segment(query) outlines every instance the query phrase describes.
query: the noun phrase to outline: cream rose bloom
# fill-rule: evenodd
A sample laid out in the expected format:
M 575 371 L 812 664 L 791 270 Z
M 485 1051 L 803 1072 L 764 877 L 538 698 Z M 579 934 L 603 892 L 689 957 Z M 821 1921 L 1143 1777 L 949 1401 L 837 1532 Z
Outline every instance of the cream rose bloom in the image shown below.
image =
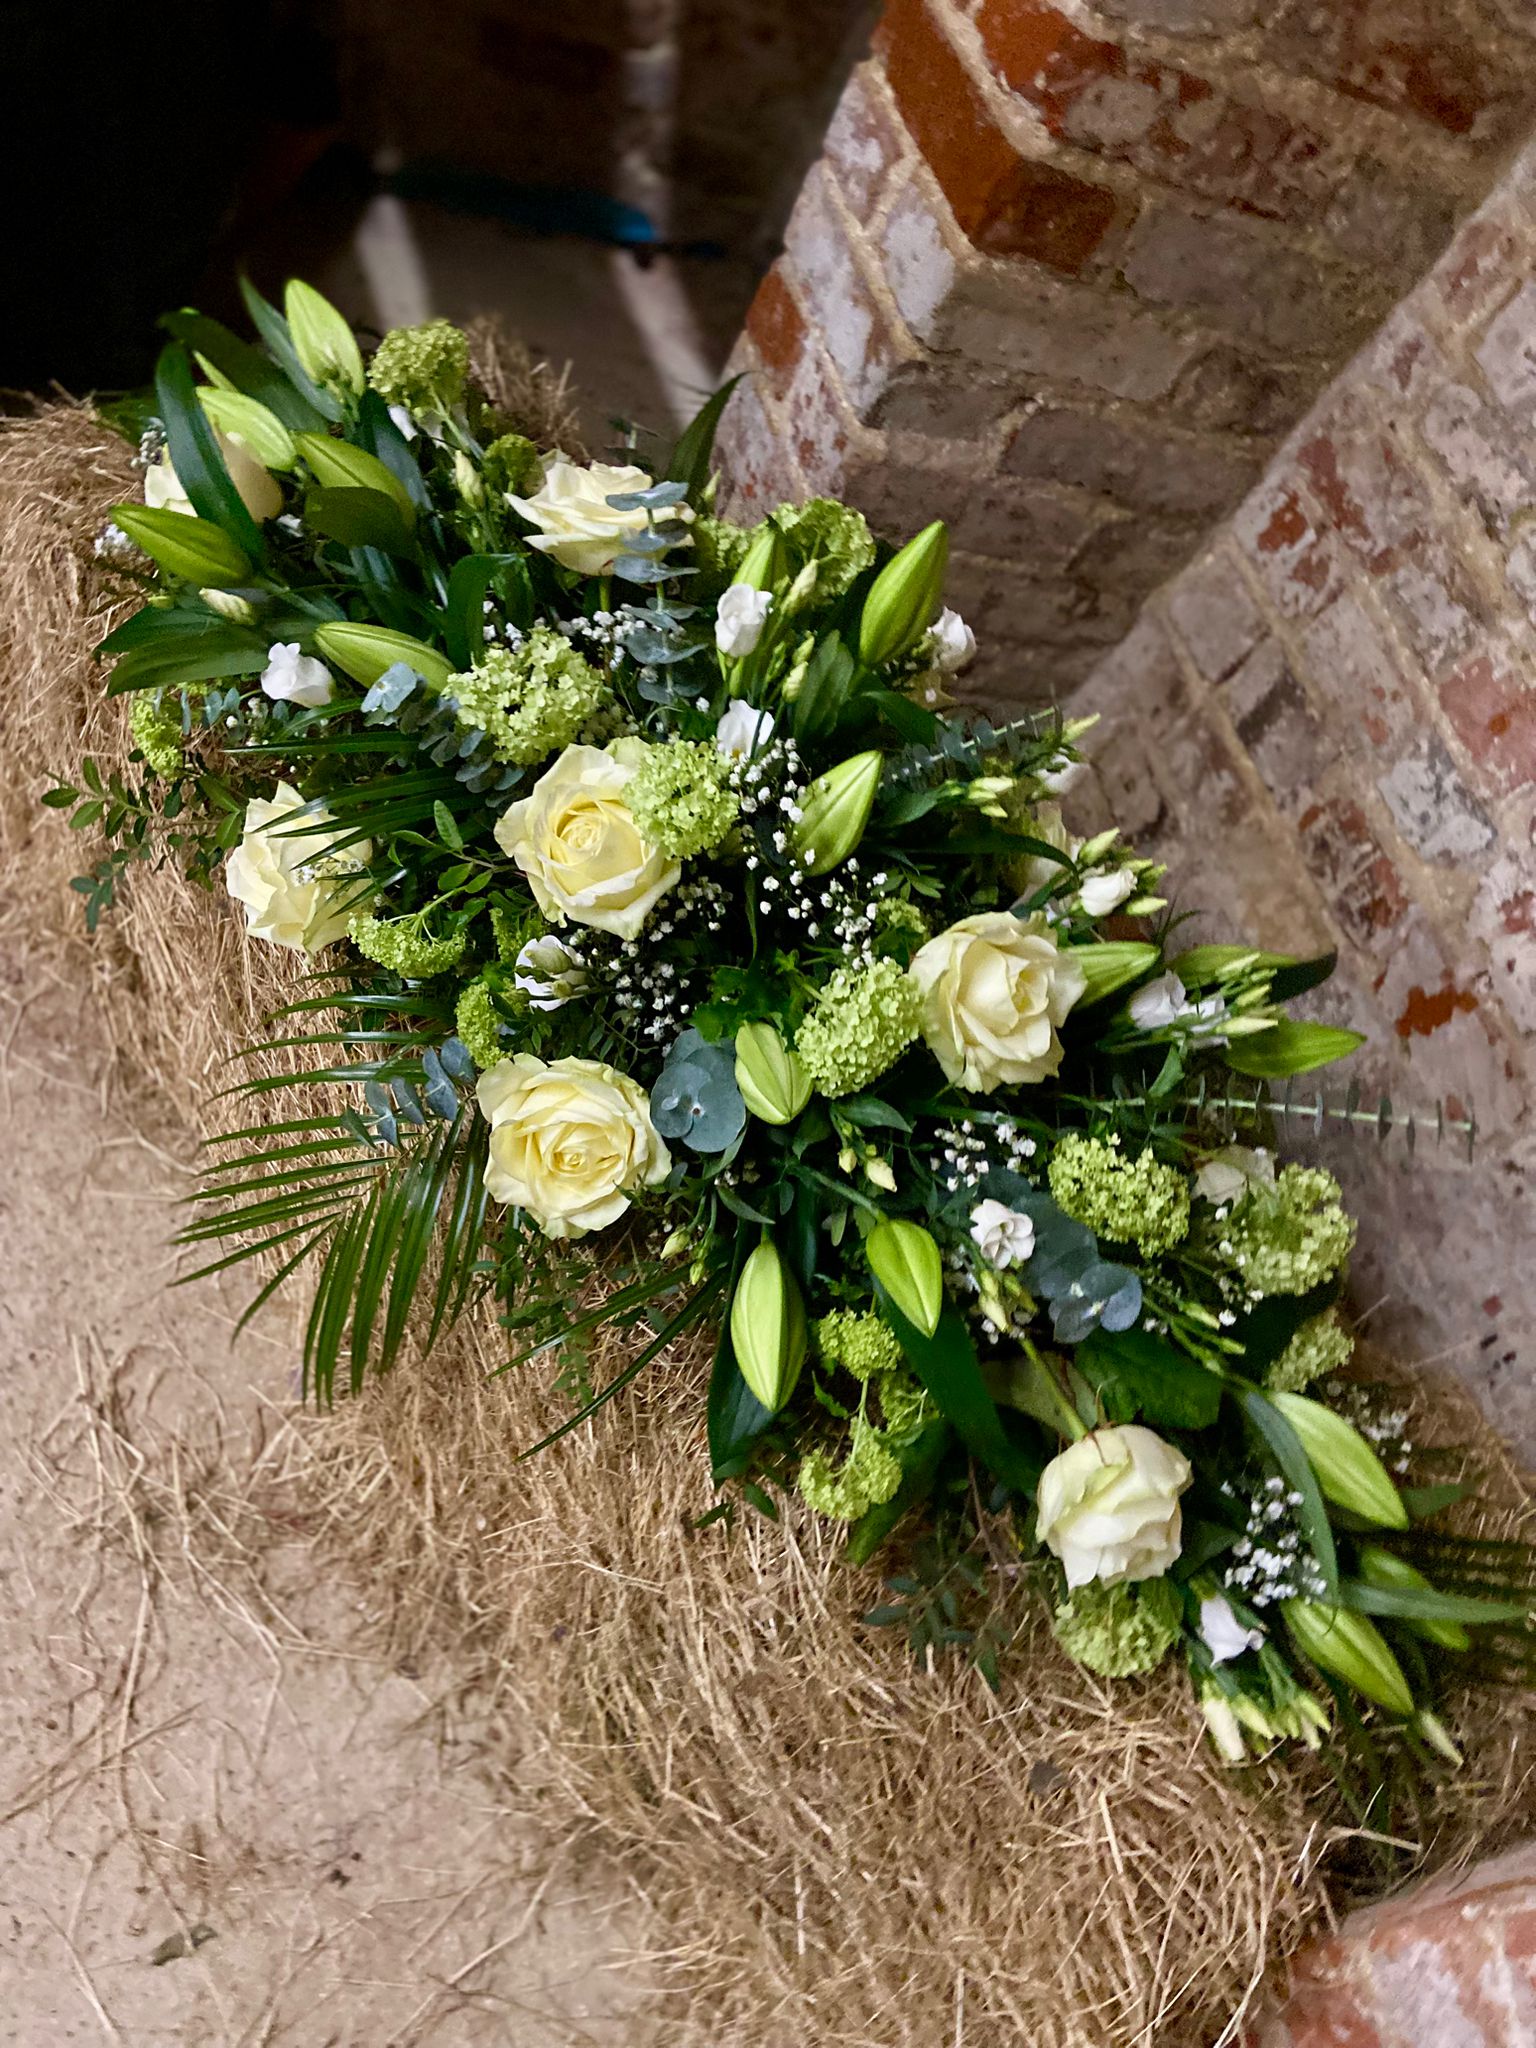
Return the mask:
M 530 1054 L 516 1054 L 480 1075 L 476 1097 L 491 1126 L 485 1184 L 493 1200 L 526 1210 L 547 1237 L 570 1239 L 613 1223 L 628 1210 L 634 1188 L 659 1184 L 671 1170 L 670 1152 L 651 1124 L 647 1094 L 633 1079 L 598 1061 L 571 1056 L 547 1063 Z
M 635 937 L 656 901 L 680 879 L 681 864 L 650 845 L 642 836 L 622 796 L 634 773 L 639 742 L 620 740 L 606 750 L 584 745 L 569 745 L 534 785 L 529 796 L 511 806 L 495 824 L 495 840 L 523 872 L 543 913 L 557 923 L 569 920 L 628 939 Z
M 921 1030 L 949 1080 L 972 1092 L 990 1093 L 1000 1086 L 1040 1082 L 1057 1071 L 1063 1054 L 1056 1031 L 1087 985 L 1084 971 L 1069 953 L 1061 952 L 1043 915 L 1021 920 L 1010 912 L 993 912 L 965 918 L 922 946 L 909 969 L 922 994 Z
M 1181 1553 L 1181 1495 L 1193 1477 L 1188 1459 L 1146 1427 L 1133 1424 L 1092 1431 L 1050 1461 L 1042 1473 L 1037 1492 L 1037 1524 L 1040 1540 L 1063 1562 L 1069 1589 L 1095 1581 L 1110 1585 L 1156 1577 L 1165 1573 Z
M 583 575 L 607 574 L 631 537 L 645 531 L 649 520 L 645 509 L 620 510 L 607 502 L 610 497 L 647 491 L 653 484 L 650 475 L 635 465 L 577 465 L 558 453 L 547 462 L 541 487 L 528 499 L 508 493 L 510 505 L 538 531 L 528 537 L 528 545 Z M 665 517 L 691 522 L 692 509 L 682 504 L 666 512 Z
M 261 523 L 276 517 L 283 509 L 282 487 L 237 438 L 216 431 L 215 436 L 233 485 L 253 520 Z M 145 471 L 144 500 L 148 507 L 192 515 L 195 511 L 172 465 L 168 449 Z
M 373 853 L 369 841 L 353 842 L 338 853 L 331 852 L 339 831 L 333 816 L 319 804 L 309 807 L 309 828 L 301 832 L 290 829 L 299 822 L 294 813 L 306 811 L 305 800 L 291 785 L 279 782 L 273 800 L 253 800 L 246 809 L 243 840 L 226 862 L 226 885 L 231 896 L 245 906 L 248 929 L 255 936 L 309 955 L 345 937 L 351 918 L 368 910 L 372 894 L 360 877 Z

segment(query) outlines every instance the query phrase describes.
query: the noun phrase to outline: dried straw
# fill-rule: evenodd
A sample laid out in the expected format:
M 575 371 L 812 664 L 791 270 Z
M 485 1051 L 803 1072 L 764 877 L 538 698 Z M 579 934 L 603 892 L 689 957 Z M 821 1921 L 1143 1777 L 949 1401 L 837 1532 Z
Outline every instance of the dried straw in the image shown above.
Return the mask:
M 450 1645 L 455 1668 L 504 1732 L 505 1795 L 563 1842 L 593 1841 L 619 1857 L 651 1906 L 649 1948 L 636 1961 L 678 2048 L 1210 2048 L 1234 2039 L 1264 1974 L 1331 1911 L 1330 1876 L 1350 1835 L 1320 1769 L 1224 1772 L 1211 1757 L 1181 1674 L 1105 1686 L 1061 1656 L 1026 1574 L 1006 1593 L 1006 1620 L 1020 1632 L 999 1699 L 961 1669 L 914 1670 L 901 1644 L 856 1622 L 876 1588 L 839 1565 L 834 1539 L 808 1515 L 693 1528 L 710 1501 L 700 1427 L 702 1359 L 674 1357 L 552 1451 L 521 1465 L 516 1454 L 563 1414 L 546 1367 L 490 1379 L 506 1348 L 489 1314 L 308 1433 L 312 1485 L 334 1533 L 368 1574 L 398 1652 Z M 34 807 L 39 789 L 87 748 L 121 759 L 124 725 L 87 655 L 110 604 L 85 562 L 105 504 L 133 483 L 122 453 L 82 408 L 60 403 L 0 434 L 0 622 L 8 687 L 0 711 L 9 778 L 0 800 L 1 920 L 13 937 L 57 947 L 77 842 Z M 283 959 L 245 944 L 227 908 L 168 873 L 141 873 L 88 957 L 124 1057 L 187 1105 L 283 988 Z M 1521 1703 L 1478 1711 L 1471 1758 L 1422 1853 L 1435 1860 L 1464 1855 L 1530 1812 Z M 550 386 L 521 367 L 501 401 L 547 423 Z

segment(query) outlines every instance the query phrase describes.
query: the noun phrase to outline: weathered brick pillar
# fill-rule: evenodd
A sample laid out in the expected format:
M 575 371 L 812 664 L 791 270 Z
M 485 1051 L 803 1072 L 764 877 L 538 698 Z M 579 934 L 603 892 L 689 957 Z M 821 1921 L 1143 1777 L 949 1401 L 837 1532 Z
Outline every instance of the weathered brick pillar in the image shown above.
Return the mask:
M 938 514 L 953 522 L 956 602 L 984 624 L 988 650 L 977 681 L 994 700 L 1038 699 L 1070 687 L 1125 633 L 1146 593 L 1191 555 L 1208 526 L 1242 497 L 1287 428 L 1444 244 L 1454 220 L 1481 196 L 1536 96 L 1536 50 L 1526 12 L 1502 0 L 1101 0 L 888 0 L 870 59 L 855 72 L 753 311 L 737 359 L 750 381 L 729 412 L 721 446 L 740 507 L 825 489 L 850 497 L 897 535 Z

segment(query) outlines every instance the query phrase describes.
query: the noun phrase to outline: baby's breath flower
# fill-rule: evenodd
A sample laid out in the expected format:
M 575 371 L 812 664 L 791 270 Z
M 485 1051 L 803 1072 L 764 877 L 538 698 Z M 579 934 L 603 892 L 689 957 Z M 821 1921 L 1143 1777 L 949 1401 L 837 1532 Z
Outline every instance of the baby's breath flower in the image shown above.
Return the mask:
M 817 1321 L 814 1331 L 816 1346 L 822 1358 L 864 1382 L 877 1375 L 894 1372 L 901 1366 L 903 1355 L 898 1340 L 888 1325 L 874 1313 L 835 1308 Z
M 730 764 L 712 743 L 675 740 L 667 744 L 647 746 L 635 772 L 623 790 L 624 800 L 645 841 L 676 859 L 695 856 L 719 844 L 735 825 L 739 810 L 738 799 L 729 785 Z
M 1287 1165 L 1271 1185 L 1253 1185 L 1222 1225 L 1218 1250 L 1239 1273 L 1251 1291 L 1259 1296 L 1306 1293 L 1336 1272 L 1355 1243 L 1355 1221 L 1343 1210 L 1339 1183 L 1326 1169 Z
M 1121 1158 L 1117 1140 L 1102 1140 L 1073 1134 L 1061 1139 L 1053 1150 L 1048 1169 L 1051 1192 L 1062 1211 L 1106 1238 L 1135 1245 L 1146 1257 L 1165 1252 L 1182 1241 L 1188 1233 L 1190 1205 L 1188 1183 L 1178 1169 L 1160 1163 L 1148 1149 L 1133 1161 Z
M 1150 1671 L 1160 1662 L 1180 1635 L 1177 1602 L 1160 1589 L 1138 1591 L 1125 1584 L 1108 1585 L 1093 1580 L 1077 1589 L 1055 1611 L 1052 1630 L 1072 1660 L 1105 1677 L 1120 1678 Z
M 1302 1323 L 1267 1371 L 1266 1384 L 1272 1390 L 1296 1393 L 1304 1391 L 1314 1380 L 1340 1369 L 1347 1364 L 1354 1350 L 1354 1340 L 1333 1309 Z
M 384 336 L 369 365 L 368 380 L 387 403 L 404 406 L 411 414 L 451 414 L 463 403 L 468 369 L 468 342 L 464 332 L 442 319 L 391 330 Z
M 869 1085 L 892 1067 L 917 1035 L 921 998 L 916 985 L 897 961 L 883 958 L 857 968 L 836 970 L 797 1033 L 796 1050 L 818 1090 L 828 1098 L 851 1094 Z
M 461 726 L 488 733 L 497 759 L 527 767 L 573 742 L 609 702 L 607 682 L 558 631 L 536 625 L 516 648 L 491 647 L 476 668 L 449 676 L 443 696 L 453 701 Z

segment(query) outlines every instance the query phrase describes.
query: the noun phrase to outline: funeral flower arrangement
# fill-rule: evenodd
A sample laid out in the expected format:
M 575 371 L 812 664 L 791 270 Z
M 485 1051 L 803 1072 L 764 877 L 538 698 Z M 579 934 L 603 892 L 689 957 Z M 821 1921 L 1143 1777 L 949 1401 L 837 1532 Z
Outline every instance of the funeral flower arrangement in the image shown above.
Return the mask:
M 894 552 L 846 505 L 813 499 L 742 529 L 715 515 L 709 457 L 723 390 L 667 458 L 585 461 L 526 440 L 472 383 L 465 336 L 443 321 L 387 334 L 369 357 L 324 298 L 295 282 L 282 312 L 248 292 L 258 342 L 181 312 L 138 416 L 144 502 L 116 506 L 101 550 L 143 602 L 101 646 L 133 727 L 135 771 L 48 793 L 109 846 L 81 887 L 94 920 L 134 858 L 173 858 L 238 901 L 253 944 L 288 948 L 314 964 L 253 1075 L 187 1238 L 222 1265 L 265 1254 L 261 1301 L 299 1268 L 315 1270 L 305 1361 L 315 1391 L 357 1383 L 488 1294 L 500 1305 L 512 1368 L 558 1355 L 573 1428 L 697 1325 L 718 1334 L 704 1420 L 715 1479 L 770 1512 L 786 1489 L 847 1528 L 851 1558 L 867 1561 L 910 1514 L 931 1528 L 959 1501 L 1047 1577 L 1067 1651 L 1109 1677 L 1185 1658 L 1217 1744 L 1230 1757 L 1370 1711 L 1443 1748 L 1436 1687 L 1478 1641 L 1522 1658 L 1523 1600 L 1500 1600 L 1483 1551 L 1422 1527 L 1460 1491 L 1427 1483 L 1398 1413 L 1342 1373 L 1354 1342 L 1337 1306 L 1355 1231 L 1329 1172 L 1276 1159 L 1274 1084 L 1348 1055 L 1356 1036 L 1287 1013 L 1331 968 L 1240 945 L 1182 945 L 1156 869 L 1111 831 L 1075 838 L 1057 806 L 1083 730 L 1044 713 L 1000 725 L 951 715 L 950 685 L 976 650 L 972 629 L 943 604 L 947 536 L 936 523 Z M 896 1554 L 885 1608 L 934 1643 L 969 1637 L 950 1588 L 927 1589 Z

